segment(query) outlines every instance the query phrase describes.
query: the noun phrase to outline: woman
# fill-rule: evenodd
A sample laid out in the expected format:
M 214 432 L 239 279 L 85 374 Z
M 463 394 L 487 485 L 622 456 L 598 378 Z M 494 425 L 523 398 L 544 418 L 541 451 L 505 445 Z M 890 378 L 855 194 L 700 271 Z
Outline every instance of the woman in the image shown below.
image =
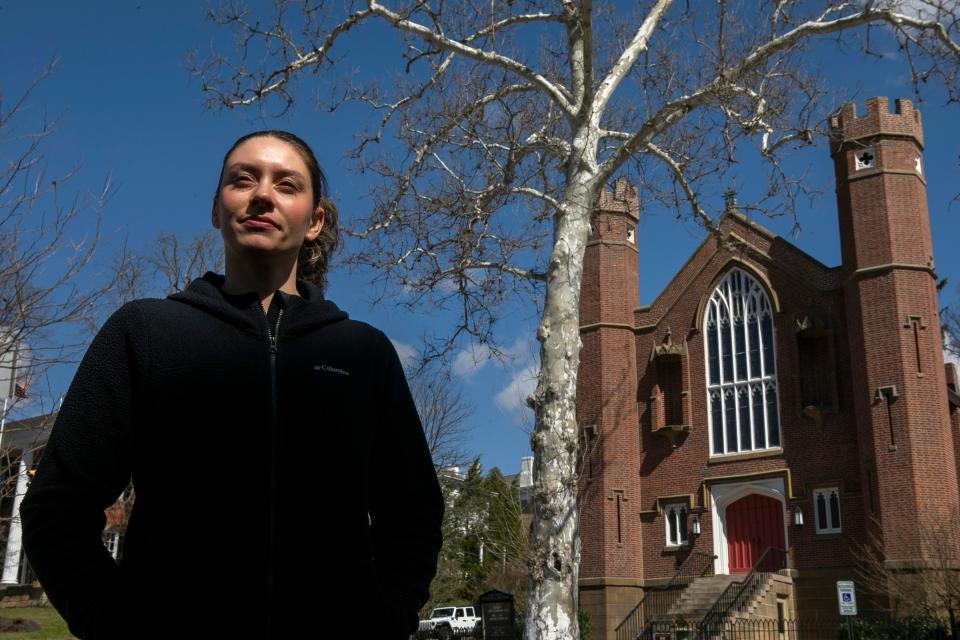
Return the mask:
M 240 138 L 225 156 L 210 218 L 224 240 L 225 275 L 209 272 L 166 300 L 142 299 L 125 304 L 106 321 L 82 361 L 62 405 L 34 479 L 21 505 L 25 552 L 49 598 L 78 638 L 291 638 L 333 634 L 347 630 L 381 638 L 406 638 L 416 629 L 418 609 L 426 602 L 442 540 L 443 499 L 424 435 L 395 349 L 382 331 L 349 317 L 323 295 L 326 269 L 337 240 L 337 216 L 314 155 L 304 141 L 285 131 L 261 131 Z M 136 496 L 119 567 L 100 542 L 105 510 L 126 487 L 132 473 Z

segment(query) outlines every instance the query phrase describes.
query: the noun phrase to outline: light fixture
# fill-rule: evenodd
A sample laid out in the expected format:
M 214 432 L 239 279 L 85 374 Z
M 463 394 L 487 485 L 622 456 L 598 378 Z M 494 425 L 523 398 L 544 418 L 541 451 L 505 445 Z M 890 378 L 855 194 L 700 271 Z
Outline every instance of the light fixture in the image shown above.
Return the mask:
M 693 518 L 691 530 L 693 535 L 699 536 L 701 533 L 701 527 L 699 517 L 695 515 Z
M 795 526 L 801 526 L 804 524 L 804 520 L 802 511 L 799 505 L 796 505 L 794 511 L 794 518 L 793 518 Z

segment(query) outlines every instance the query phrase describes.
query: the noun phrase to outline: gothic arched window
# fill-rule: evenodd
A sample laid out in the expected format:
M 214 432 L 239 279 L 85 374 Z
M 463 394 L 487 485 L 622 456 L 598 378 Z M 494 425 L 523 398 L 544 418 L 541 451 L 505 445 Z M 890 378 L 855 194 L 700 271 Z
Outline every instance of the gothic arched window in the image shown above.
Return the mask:
M 772 310 L 768 296 L 757 280 L 741 269 L 733 268 L 722 280 L 709 298 L 704 315 L 704 328 L 711 449 L 712 455 L 719 455 L 777 448 L 781 446 L 779 424 Z
M 668 546 L 679 546 L 688 544 L 688 528 L 687 524 L 688 510 L 685 504 L 671 504 L 664 507 L 664 513 L 666 517 L 666 538 Z

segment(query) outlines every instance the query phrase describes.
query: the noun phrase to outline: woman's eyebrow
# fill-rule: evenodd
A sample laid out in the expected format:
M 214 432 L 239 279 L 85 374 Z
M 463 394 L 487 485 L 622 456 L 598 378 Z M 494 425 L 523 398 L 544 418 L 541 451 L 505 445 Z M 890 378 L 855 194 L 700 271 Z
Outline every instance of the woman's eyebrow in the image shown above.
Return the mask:
M 236 162 L 228 166 L 228 171 L 240 169 L 258 172 L 261 168 L 261 166 L 248 163 Z M 275 173 L 282 176 L 293 176 L 305 181 L 305 177 L 298 171 L 281 167 L 275 170 Z

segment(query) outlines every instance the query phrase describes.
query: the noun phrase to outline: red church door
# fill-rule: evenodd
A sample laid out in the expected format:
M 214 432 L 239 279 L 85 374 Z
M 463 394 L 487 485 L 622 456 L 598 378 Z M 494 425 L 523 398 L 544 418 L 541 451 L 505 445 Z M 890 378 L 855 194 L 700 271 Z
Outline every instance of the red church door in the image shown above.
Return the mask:
M 784 548 L 784 514 L 782 504 L 776 499 L 756 494 L 750 494 L 728 506 L 726 510 L 726 522 L 729 568 L 729 573 L 748 573 L 768 547 Z M 778 556 L 768 556 L 771 566 L 775 563 Z M 760 568 L 764 570 L 774 570 L 772 566 Z

